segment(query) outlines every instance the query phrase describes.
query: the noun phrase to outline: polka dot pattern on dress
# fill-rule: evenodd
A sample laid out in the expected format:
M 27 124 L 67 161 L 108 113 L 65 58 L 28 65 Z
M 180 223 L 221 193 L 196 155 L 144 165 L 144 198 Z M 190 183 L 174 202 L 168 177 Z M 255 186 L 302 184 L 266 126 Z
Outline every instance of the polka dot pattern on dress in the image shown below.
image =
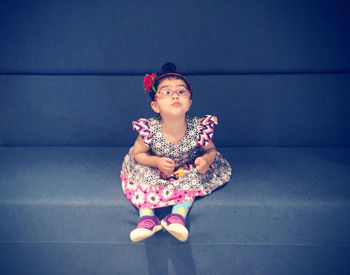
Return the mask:
M 204 137 L 199 137 L 200 131 L 204 126 L 200 124 L 204 121 L 210 121 L 217 118 L 211 116 L 206 116 L 203 118 L 194 117 L 190 118 L 186 117 L 187 128 L 184 138 L 177 143 L 168 142 L 162 132 L 161 122 L 159 118 L 141 119 L 143 127 L 140 127 L 143 133 L 147 133 L 145 142 L 150 146 L 151 154 L 163 157 L 167 157 L 173 159 L 179 168 L 190 165 L 191 168 L 186 170 L 184 174 L 181 178 L 174 180 L 163 180 L 158 169 L 138 164 L 132 154 L 133 148 L 130 149 L 128 154 L 124 158 L 121 174 L 123 192 L 132 204 L 139 208 L 149 208 L 151 209 L 168 206 L 188 201 L 192 201 L 197 196 L 205 196 L 229 181 L 232 169 L 229 164 L 218 151 L 216 158 L 208 171 L 204 174 L 200 174 L 196 169 L 193 163 L 197 157 L 202 155 L 203 151 L 200 143 L 203 139 L 212 138 L 213 133 Z M 148 125 L 146 129 L 144 125 Z

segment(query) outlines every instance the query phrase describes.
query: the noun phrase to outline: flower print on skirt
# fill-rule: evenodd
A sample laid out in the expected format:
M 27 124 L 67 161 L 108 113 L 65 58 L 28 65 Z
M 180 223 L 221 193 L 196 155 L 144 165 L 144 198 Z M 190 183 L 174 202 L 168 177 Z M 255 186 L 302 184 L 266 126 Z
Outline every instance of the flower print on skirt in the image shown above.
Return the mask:
M 134 127 L 138 125 L 136 129 L 149 147 L 152 154 L 162 157 L 170 157 L 175 161 L 178 167 L 172 176 L 165 179 L 162 178 L 158 169 L 138 164 L 133 156 L 133 148 L 131 148 L 124 158 L 121 174 L 122 190 L 129 201 L 138 208 L 147 208 L 152 209 L 169 206 L 189 201 L 193 201 L 196 196 L 204 196 L 209 194 L 230 180 L 232 170 L 230 165 L 218 151 L 216 158 L 208 170 L 205 174 L 201 174 L 195 169 L 194 160 L 203 153 L 202 147 L 212 138 L 214 122 L 217 125 L 217 118 L 212 116 L 206 116 L 200 119 L 196 117 L 186 119 L 187 125 L 186 133 L 184 137 L 180 142 L 175 144 L 167 141 L 163 135 L 160 123 L 160 119 L 152 118 L 148 120 L 142 119 L 133 123 Z

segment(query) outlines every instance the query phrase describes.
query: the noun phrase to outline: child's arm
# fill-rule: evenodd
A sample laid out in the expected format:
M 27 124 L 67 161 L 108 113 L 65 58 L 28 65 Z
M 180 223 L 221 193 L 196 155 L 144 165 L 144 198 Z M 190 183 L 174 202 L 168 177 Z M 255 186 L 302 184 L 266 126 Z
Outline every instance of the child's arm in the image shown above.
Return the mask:
M 195 161 L 196 169 L 202 174 L 206 173 L 209 168 L 209 167 L 214 161 L 216 157 L 217 153 L 214 143 L 210 140 L 208 144 L 202 148 L 204 152 L 202 156 L 196 158 Z
M 158 168 L 164 176 L 171 176 L 173 172 L 176 165 L 174 161 L 172 159 L 164 157 L 160 157 L 151 155 L 150 150 L 150 149 L 144 142 L 141 136 L 138 136 L 138 137 L 135 142 L 133 149 L 133 154 L 135 159 L 139 164 L 151 167 Z

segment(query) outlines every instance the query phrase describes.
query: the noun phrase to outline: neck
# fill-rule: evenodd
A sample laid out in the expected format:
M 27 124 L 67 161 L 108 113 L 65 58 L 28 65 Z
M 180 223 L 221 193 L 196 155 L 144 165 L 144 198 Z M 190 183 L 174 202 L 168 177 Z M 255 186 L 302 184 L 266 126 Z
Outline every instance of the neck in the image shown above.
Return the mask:
M 182 133 L 186 131 L 187 126 L 185 116 L 184 116 L 180 118 L 179 117 L 175 118 L 167 117 L 162 117 L 162 126 L 163 132 L 169 135 L 173 135 L 176 136 L 180 134 L 178 133 Z

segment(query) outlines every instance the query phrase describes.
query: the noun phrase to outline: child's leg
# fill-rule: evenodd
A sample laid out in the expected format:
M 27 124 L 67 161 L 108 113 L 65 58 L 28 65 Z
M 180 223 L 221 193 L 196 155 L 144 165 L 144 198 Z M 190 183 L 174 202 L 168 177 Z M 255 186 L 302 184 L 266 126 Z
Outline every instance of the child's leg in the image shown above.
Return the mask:
M 154 215 L 154 211 L 150 209 L 140 209 L 139 212 L 140 216 L 137 227 L 130 233 L 130 239 L 135 242 L 137 242 L 145 239 L 152 236 L 153 234 L 162 229 L 160 222 L 156 216 Z
M 180 204 L 174 205 L 172 209 L 172 213 L 176 214 L 180 214 L 184 218 L 186 218 L 188 212 L 193 204 L 193 201 L 188 201 L 190 202 L 185 202 Z
M 139 209 L 139 215 L 140 217 L 147 216 L 154 216 L 154 210 L 150 209 Z
M 166 216 L 161 222 L 161 224 L 165 230 L 166 230 L 172 235 L 176 238 L 181 241 L 186 241 L 188 237 L 188 231 L 186 227 L 185 226 L 185 218 L 193 203 L 193 201 L 189 201 L 191 202 L 186 202 L 176 205 L 174 205 L 172 209 L 172 213 Z

